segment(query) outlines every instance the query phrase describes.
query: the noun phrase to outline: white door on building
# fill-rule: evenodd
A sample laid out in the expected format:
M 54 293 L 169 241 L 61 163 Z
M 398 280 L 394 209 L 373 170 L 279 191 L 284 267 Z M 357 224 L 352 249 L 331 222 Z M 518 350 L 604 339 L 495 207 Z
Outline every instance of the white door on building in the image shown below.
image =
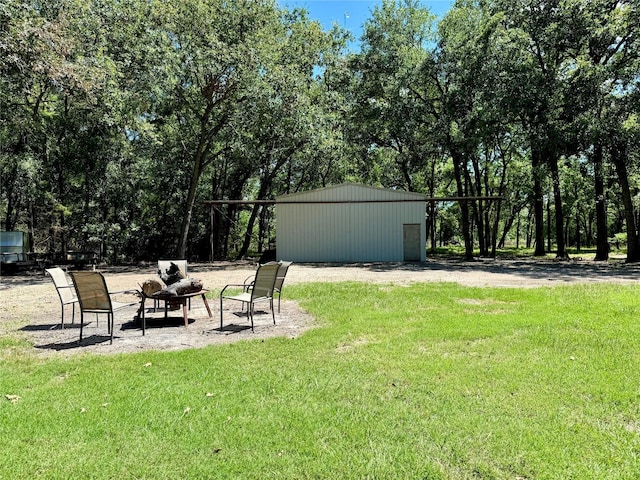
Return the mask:
M 404 261 L 413 262 L 417 261 L 417 262 L 421 261 L 420 241 L 421 239 L 420 224 L 403 224 L 403 253 Z

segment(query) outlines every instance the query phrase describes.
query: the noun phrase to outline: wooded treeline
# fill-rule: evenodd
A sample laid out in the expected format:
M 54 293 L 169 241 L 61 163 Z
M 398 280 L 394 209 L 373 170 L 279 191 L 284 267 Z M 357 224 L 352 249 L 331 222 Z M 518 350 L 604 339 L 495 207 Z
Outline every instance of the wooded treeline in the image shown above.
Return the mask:
M 536 256 L 552 252 L 565 259 L 569 247 L 597 246 L 597 260 L 607 260 L 612 237 L 627 245 L 627 260 L 640 262 L 640 8 L 635 0 L 461 0 L 438 22 L 417 0 L 384 0 L 373 11 L 358 43 L 337 25 L 327 32 L 303 10 L 286 10 L 273 0 L 66 0 L 28 1 L 6 0 L 0 4 L 0 149 L 2 230 L 29 230 L 38 251 L 95 250 L 108 263 L 173 257 L 207 260 L 229 258 L 268 247 L 275 234 L 272 209 L 231 205 L 215 208 L 212 223 L 207 199 L 262 199 L 347 181 L 424 193 L 428 196 L 501 196 L 505 200 L 428 204 L 429 249 L 456 239 L 465 245 L 465 256 L 492 255 L 504 245 L 535 247 Z

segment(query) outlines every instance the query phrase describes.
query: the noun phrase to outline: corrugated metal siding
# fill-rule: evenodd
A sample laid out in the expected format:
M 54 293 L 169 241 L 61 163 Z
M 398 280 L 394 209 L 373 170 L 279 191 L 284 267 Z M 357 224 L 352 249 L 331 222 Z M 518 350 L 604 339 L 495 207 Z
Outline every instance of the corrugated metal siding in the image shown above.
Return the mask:
M 421 225 L 421 242 L 423 252 L 425 233 L 424 221 L 425 207 L 424 202 L 369 203 L 282 203 L 287 201 L 304 202 L 331 202 L 420 199 L 425 198 L 418 194 L 379 189 L 357 185 L 348 184 L 276 198 L 277 238 L 277 258 L 300 262 L 330 262 L 403 261 L 403 223 L 417 223 Z

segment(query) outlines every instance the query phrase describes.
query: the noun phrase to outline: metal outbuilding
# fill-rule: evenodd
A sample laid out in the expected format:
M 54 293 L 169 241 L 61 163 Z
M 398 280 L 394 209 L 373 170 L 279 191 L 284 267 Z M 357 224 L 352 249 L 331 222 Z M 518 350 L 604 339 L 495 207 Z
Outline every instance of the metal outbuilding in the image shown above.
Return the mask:
M 275 197 L 276 219 L 277 257 L 291 261 L 300 262 L 375 262 L 426 261 L 425 195 L 348 183 L 310 191 Z

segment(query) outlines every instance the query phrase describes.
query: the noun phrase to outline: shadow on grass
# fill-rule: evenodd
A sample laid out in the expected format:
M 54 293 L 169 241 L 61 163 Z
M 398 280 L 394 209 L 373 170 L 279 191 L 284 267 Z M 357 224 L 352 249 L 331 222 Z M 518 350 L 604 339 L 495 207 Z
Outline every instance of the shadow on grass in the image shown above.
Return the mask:
M 60 351 L 75 349 L 101 344 L 110 341 L 111 337 L 107 335 L 93 335 L 86 337 L 79 344 L 78 339 L 67 342 L 57 342 L 40 345 L 33 345 L 37 349 L 42 349 Z

